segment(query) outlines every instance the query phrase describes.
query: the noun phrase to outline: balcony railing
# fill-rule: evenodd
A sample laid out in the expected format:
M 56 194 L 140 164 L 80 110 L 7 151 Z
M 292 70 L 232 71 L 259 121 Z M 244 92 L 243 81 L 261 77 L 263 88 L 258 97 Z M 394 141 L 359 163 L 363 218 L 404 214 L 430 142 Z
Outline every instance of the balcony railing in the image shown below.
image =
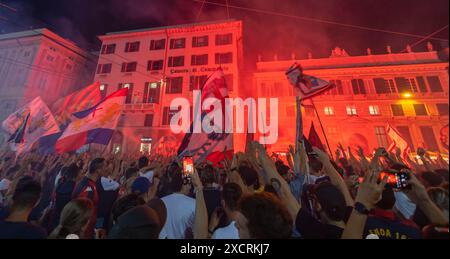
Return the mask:
M 154 103 L 135 103 L 131 104 L 125 104 L 124 107 L 123 111 L 126 112 L 134 112 L 138 111 L 154 113 L 159 105 Z

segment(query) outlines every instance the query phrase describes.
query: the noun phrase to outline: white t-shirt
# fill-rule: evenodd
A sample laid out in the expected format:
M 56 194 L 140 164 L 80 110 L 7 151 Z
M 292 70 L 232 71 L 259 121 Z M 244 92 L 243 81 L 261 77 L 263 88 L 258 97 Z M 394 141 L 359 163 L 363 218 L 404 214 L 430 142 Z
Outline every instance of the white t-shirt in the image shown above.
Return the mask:
M 186 229 L 190 228 L 193 229 L 194 222 L 195 218 L 195 199 L 194 199 L 182 194 L 174 193 L 161 199 L 164 203 L 167 210 L 167 216 L 166 221 L 160 233 L 159 238 L 162 239 L 184 239 L 185 235 Z
M 233 221 L 227 226 L 222 228 L 216 229 L 211 238 L 212 239 L 240 239 L 238 230 L 235 225 L 235 221 Z

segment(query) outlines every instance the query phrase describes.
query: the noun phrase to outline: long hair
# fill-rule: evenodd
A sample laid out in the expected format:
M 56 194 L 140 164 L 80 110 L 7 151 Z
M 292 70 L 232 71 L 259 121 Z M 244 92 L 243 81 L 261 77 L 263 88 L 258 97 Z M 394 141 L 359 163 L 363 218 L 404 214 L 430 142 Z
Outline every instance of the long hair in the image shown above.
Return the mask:
M 62 211 L 59 224 L 55 229 L 49 236 L 49 239 L 64 239 L 70 234 L 82 235 L 82 230 L 84 226 L 88 223 L 92 213 L 93 208 L 93 204 L 91 200 L 84 198 L 78 198 L 74 199 L 67 204 Z

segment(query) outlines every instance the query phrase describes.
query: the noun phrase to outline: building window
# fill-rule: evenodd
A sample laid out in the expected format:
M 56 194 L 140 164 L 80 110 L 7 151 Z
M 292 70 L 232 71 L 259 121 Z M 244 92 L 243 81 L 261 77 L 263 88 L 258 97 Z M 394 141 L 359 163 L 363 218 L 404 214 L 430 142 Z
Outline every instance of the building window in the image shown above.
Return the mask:
M 202 55 L 192 55 L 191 58 L 191 65 L 195 66 L 198 65 L 207 65 L 208 63 L 208 54 L 204 54 Z
M 151 154 L 152 144 L 152 138 L 143 136 L 141 139 L 140 144 L 140 152 L 145 155 L 149 155 Z
M 184 56 L 178 56 L 174 57 L 169 57 L 169 62 L 168 66 L 171 67 L 177 67 L 184 66 Z
M 224 76 L 224 77 L 228 91 L 233 91 L 234 87 L 233 89 L 234 83 L 234 78 L 233 74 L 228 74 Z
M 328 107 L 324 107 L 324 114 L 327 116 L 333 116 L 334 114 L 334 108 L 330 106 L 326 106 Z
M 439 115 L 442 116 L 448 116 L 449 114 L 449 104 L 445 103 L 438 103 L 440 104 L 436 104 L 437 110 Z
M 101 97 L 102 99 L 106 97 L 107 92 L 108 88 L 108 85 L 106 84 L 101 84 L 99 88 L 100 88 Z
M 377 94 L 385 94 L 396 93 L 396 91 L 395 84 L 393 79 L 376 78 L 374 79 L 375 89 Z
M 396 128 L 400 135 L 401 136 L 405 139 L 409 146 L 411 150 L 415 150 L 412 139 L 409 128 L 408 126 L 398 126 Z
M 393 116 L 402 116 L 406 115 L 404 113 L 403 106 L 400 104 L 391 104 L 391 108 L 392 110 Z
M 207 75 L 202 75 L 200 76 L 191 76 L 190 78 L 189 91 L 198 90 L 202 89 L 202 88 L 208 77 Z
M 148 61 L 147 67 L 147 71 L 153 71 L 162 70 L 163 68 L 163 60 L 153 60 L 155 61 L 149 60 L 151 61 Z
M 164 107 L 163 112 L 163 116 L 162 125 L 166 125 L 164 126 L 170 125 L 170 122 L 172 118 L 178 111 L 172 111 L 171 112 L 170 107 Z
M 379 147 L 383 147 L 387 148 L 388 146 L 388 142 L 387 135 L 385 127 L 380 126 L 376 126 L 378 127 L 375 127 L 375 134 L 377 139 L 378 145 Z
M 178 39 L 171 39 L 170 44 L 170 49 L 180 49 L 185 48 L 186 39 L 185 38 L 182 38 Z
M 228 64 L 233 62 L 233 53 L 229 52 L 230 53 L 216 53 L 215 56 L 215 64 Z
M 341 95 L 345 94 L 343 92 L 343 85 L 341 80 L 330 80 L 330 83 L 335 85 L 335 87 L 334 88 L 330 90 L 329 94 L 336 95 Z
M 379 106 L 375 105 L 370 105 L 369 107 L 369 111 L 370 115 L 375 116 L 381 115 L 380 114 Z
M 153 123 L 153 119 L 154 115 L 152 114 L 146 114 L 145 116 L 144 123 L 144 127 L 152 127 Z
M 433 152 L 439 151 L 439 147 L 432 127 L 428 126 L 421 126 L 420 129 L 423 139 L 424 144 L 426 149 Z
M 352 116 L 353 116 L 357 115 L 357 111 L 355 106 L 353 105 L 348 105 L 346 108 L 347 115 Z
M 138 41 L 136 42 L 127 42 L 125 46 L 125 52 L 138 52 L 140 47 L 140 42 Z
M 362 95 L 366 94 L 365 83 L 364 85 L 364 80 L 360 79 L 355 79 L 351 80 L 353 92 L 354 95 L 358 95 L 360 94 Z
M 428 114 L 425 104 L 413 104 L 414 109 L 416 114 L 416 116 L 427 116 Z
M 118 86 L 118 90 L 125 88 L 128 88 L 128 92 L 125 103 L 128 104 L 130 104 L 132 102 L 133 90 L 134 86 L 133 88 L 133 83 L 120 83 Z
M 209 41 L 209 37 L 207 36 L 202 36 L 200 37 L 193 37 L 192 46 L 193 47 L 203 47 L 208 46 Z
M 97 68 L 97 74 L 106 74 L 111 73 L 112 68 L 112 64 L 99 64 Z
M 144 88 L 143 103 L 159 103 L 160 93 L 160 83 L 158 82 L 146 82 Z
M 151 40 L 150 46 L 150 50 L 161 50 L 165 49 L 166 41 L 165 39 L 160 39 L 162 40 Z
M 416 77 L 416 80 L 417 82 L 421 93 L 427 93 L 428 91 L 428 89 L 426 85 L 424 77 Z
M 172 77 L 174 78 L 169 78 L 167 79 L 166 94 L 181 94 L 182 92 L 183 81 L 183 77 Z
M 215 42 L 215 43 L 217 46 L 224 45 L 228 45 L 232 44 L 232 33 L 228 33 L 230 34 L 224 34 L 216 35 Z
M 440 81 L 438 76 L 428 76 L 427 79 L 430 89 L 431 92 L 443 92 L 443 89 Z
M 407 92 L 413 93 L 417 93 L 418 91 L 417 84 L 414 78 L 409 78 L 397 77 L 396 76 L 395 81 L 397 87 L 398 93 L 402 94 L 403 93 L 409 93 Z
M 128 63 L 122 63 L 121 73 L 122 72 L 135 72 L 137 68 L 137 62 L 130 62 Z
M 102 47 L 101 54 L 113 54 L 115 53 L 116 45 L 117 44 L 106 44 L 108 45 L 103 45 Z

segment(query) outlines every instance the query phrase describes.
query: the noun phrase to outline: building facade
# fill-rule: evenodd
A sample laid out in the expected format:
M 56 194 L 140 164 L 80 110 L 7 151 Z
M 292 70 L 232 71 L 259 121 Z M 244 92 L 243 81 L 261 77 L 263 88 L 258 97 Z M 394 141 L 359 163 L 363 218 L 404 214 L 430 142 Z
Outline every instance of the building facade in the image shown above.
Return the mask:
M 105 96 L 124 87 L 129 88 L 129 94 L 119 122 L 118 129 L 112 139 L 110 147 L 114 152 L 138 152 L 148 153 L 155 151 L 162 153 L 172 153 L 177 149 L 183 134 L 173 135 L 169 126 L 170 120 L 174 113 L 169 108 L 172 100 L 179 97 L 188 98 L 192 107 L 193 90 L 198 90 L 206 80 L 219 66 L 223 68 L 231 96 L 239 96 L 239 70 L 242 65 L 242 25 L 240 21 L 229 20 L 221 22 L 192 24 L 110 33 L 99 37 L 102 42 L 102 47 L 96 73 L 95 80 L 101 83 L 101 91 Z
M 94 69 L 96 64 L 95 56 L 83 50 L 70 41 L 64 39 L 47 29 L 36 30 L 5 34 L 0 35 L 0 121 L 2 121 L 8 116 L 22 105 L 39 96 L 49 105 L 54 102 L 59 98 L 69 94 L 83 87 L 92 82 Z
M 305 136 L 307 135 L 312 121 L 324 144 L 326 143 L 324 131 L 333 154 L 339 142 L 345 147 L 349 146 L 355 148 L 360 145 L 367 153 L 380 146 L 387 147 L 392 142 L 385 132 L 388 124 L 395 128 L 406 139 L 413 150 L 423 146 L 432 151 L 439 151 L 448 154 L 449 88 L 448 62 L 440 59 L 440 55 L 429 44 L 428 51 L 415 53 L 410 49 L 405 53 L 391 53 L 389 46 L 387 54 L 373 55 L 369 49 L 366 56 L 351 56 L 340 48 L 335 48 L 329 58 L 298 60 L 290 60 L 258 61 L 254 79 L 258 97 L 279 97 L 279 141 L 269 148 L 275 152 L 285 152 L 295 139 L 295 128 L 296 110 L 293 89 L 286 79 L 285 71 L 295 62 L 300 63 L 307 74 L 329 80 L 337 86 L 333 89 L 312 99 L 312 101 L 305 100 L 302 107 Z M 319 123 L 322 121 L 323 131 Z

